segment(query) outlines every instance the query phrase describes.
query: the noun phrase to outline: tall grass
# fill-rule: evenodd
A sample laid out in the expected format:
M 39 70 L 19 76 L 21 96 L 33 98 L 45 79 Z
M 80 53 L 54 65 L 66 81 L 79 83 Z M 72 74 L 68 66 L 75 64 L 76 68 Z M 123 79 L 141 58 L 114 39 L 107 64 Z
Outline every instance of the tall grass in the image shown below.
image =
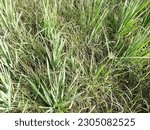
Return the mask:
M 150 61 L 150 12 L 149 10 L 150 4 L 149 0 L 92 0 L 28 0 L 0 0 L 0 111 L 3 112 L 149 112 L 150 110 Z

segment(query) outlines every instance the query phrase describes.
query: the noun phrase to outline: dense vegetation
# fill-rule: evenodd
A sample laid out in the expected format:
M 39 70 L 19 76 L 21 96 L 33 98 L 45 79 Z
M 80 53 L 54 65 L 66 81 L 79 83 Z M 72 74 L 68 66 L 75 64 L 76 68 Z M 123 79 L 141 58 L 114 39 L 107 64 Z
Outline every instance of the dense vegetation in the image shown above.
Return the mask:
M 0 111 L 3 112 L 150 112 L 150 0 L 0 0 Z

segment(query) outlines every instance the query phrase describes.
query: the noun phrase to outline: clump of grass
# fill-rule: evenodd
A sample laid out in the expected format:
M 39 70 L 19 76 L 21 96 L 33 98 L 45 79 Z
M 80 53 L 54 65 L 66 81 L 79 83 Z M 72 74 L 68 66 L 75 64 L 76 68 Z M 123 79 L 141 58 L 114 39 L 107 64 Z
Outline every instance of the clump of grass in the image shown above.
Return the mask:
M 150 36 L 150 23 L 149 19 L 150 11 L 149 12 L 150 2 L 147 0 L 123 0 L 119 1 L 113 0 L 110 1 L 106 0 L 48 0 L 42 1 L 34 0 L 25 1 L 27 0 L 0 0 L 0 111 L 3 112 L 150 112 L 149 92 L 150 76 Z

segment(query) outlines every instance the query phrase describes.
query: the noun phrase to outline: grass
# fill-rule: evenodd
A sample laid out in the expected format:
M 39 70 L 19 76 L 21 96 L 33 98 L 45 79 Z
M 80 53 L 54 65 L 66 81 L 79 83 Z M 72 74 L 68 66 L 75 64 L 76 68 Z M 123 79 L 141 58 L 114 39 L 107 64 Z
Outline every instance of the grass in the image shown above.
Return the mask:
M 95 112 L 150 112 L 150 18 L 150 4 L 149 0 L 62 0 L 0 0 L 0 112 L 52 112 Z

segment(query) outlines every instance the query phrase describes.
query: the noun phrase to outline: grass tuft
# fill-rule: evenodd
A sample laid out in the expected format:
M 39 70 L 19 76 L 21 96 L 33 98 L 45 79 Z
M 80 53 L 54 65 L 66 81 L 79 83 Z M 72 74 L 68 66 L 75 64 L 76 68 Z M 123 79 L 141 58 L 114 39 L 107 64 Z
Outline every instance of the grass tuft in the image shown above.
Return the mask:
M 150 25 L 150 0 L 45 0 L 41 1 L 37 0 L 0 0 L 0 112 L 87 112 L 150 112 Z

